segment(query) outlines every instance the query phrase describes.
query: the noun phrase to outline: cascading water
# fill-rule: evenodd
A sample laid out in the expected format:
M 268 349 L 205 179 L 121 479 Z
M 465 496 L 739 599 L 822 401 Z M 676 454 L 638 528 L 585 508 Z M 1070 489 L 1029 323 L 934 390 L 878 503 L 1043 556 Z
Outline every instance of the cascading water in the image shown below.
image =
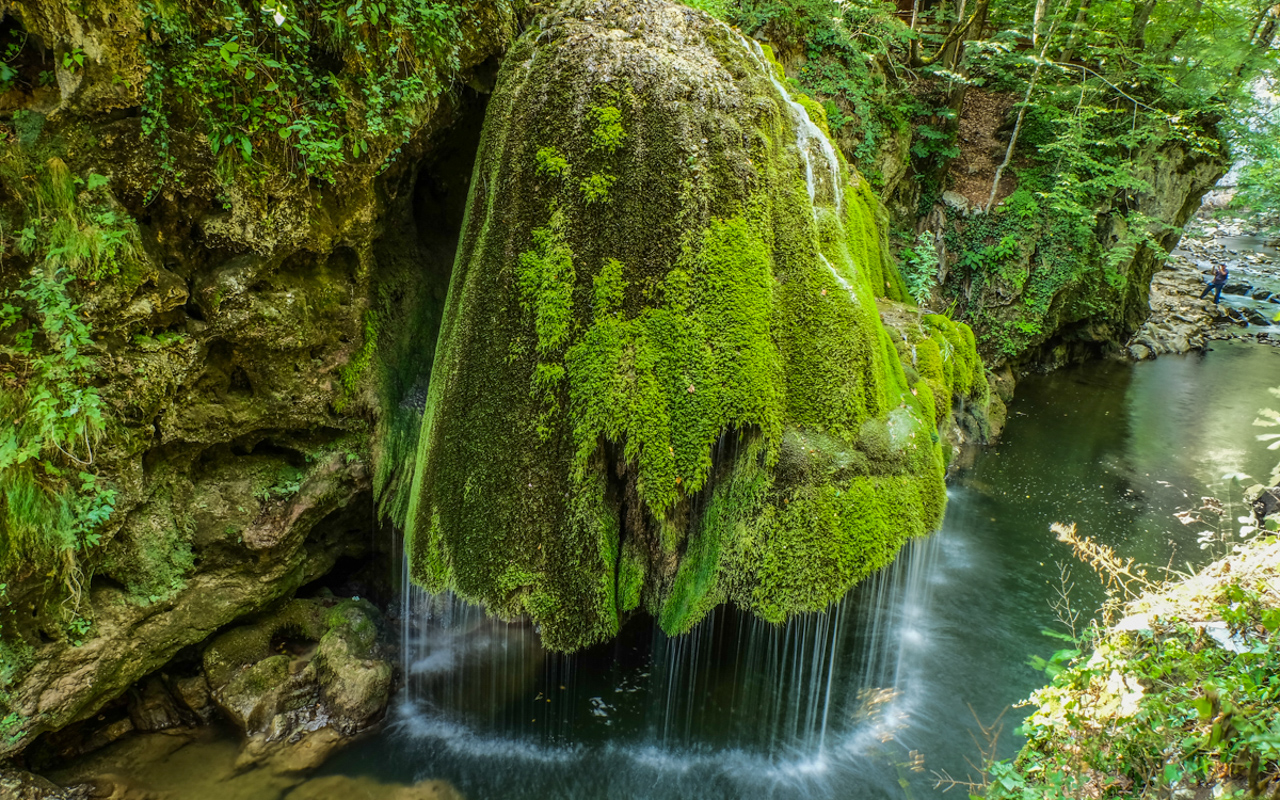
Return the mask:
M 544 651 L 536 627 L 528 621 L 501 622 L 450 594 L 432 595 L 412 585 L 405 565 L 402 647 L 405 687 L 398 713 L 400 732 L 448 761 L 503 756 L 505 765 L 543 771 L 537 786 L 568 780 L 557 770 L 598 768 L 606 773 L 641 774 L 655 783 L 649 797 L 682 796 L 679 776 L 713 752 L 733 766 L 735 780 L 785 781 L 822 775 L 834 761 L 859 763 L 893 737 L 907 716 L 911 691 L 913 646 L 918 645 L 938 550 L 932 538 L 909 541 L 897 560 L 821 613 L 802 614 L 779 626 L 725 605 L 713 611 L 689 633 L 672 638 L 650 620 L 632 619 L 614 642 L 568 656 Z M 734 33 L 789 111 L 818 237 L 824 222 L 840 226 L 845 173 L 830 141 L 780 82 L 759 45 Z M 819 249 L 818 256 L 853 303 L 859 302 L 850 282 Z M 513 781 L 504 780 L 502 797 L 512 797 Z M 723 436 L 713 455 L 722 464 Z M 600 775 L 604 786 L 617 776 Z
M 911 541 L 897 560 L 824 612 L 799 616 L 777 626 L 727 606 L 719 608 L 685 636 L 667 637 L 650 621 L 633 620 L 614 643 L 569 656 L 544 651 L 535 630 L 524 621 L 501 622 L 451 595 L 431 595 L 411 586 L 405 593 L 403 655 L 405 686 L 397 714 L 401 734 L 430 748 L 442 748 L 461 760 L 499 756 L 546 769 L 602 761 L 616 766 L 660 772 L 688 769 L 690 758 L 714 751 L 732 754 L 736 770 L 775 780 L 783 775 L 824 772 L 833 761 L 858 760 L 892 737 L 911 712 L 914 649 L 924 644 L 923 627 L 940 550 L 933 537 Z
M 759 43 L 731 30 L 732 34 L 748 51 L 788 108 L 795 127 L 796 143 L 804 162 L 809 199 L 816 216 L 818 205 L 823 204 L 833 205 L 838 214 L 843 207 L 841 168 L 834 146 L 810 116 L 804 106 L 793 98 L 776 76 Z M 812 151 L 815 147 L 826 162 L 830 198 L 819 198 Z

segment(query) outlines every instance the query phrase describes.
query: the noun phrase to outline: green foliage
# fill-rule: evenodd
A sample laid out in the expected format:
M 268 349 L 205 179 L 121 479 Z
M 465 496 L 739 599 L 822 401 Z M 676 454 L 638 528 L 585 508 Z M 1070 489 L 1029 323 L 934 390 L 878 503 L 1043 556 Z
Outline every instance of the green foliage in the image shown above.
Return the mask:
M 889 139 L 901 133 L 914 118 L 930 109 L 892 77 L 891 54 L 901 52 L 913 34 L 895 18 L 892 5 L 872 0 L 841 2 L 834 0 L 739 0 L 729 3 L 728 17 L 748 34 L 771 42 L 777 52 L 804 57 L 795 77 L 801 87 L 822 101 L 832 132 L 859 169 L 877 181 L 876 156 Z M 949 148 L 950 134 L 939 132 L 939 147 Z
M 1149 630 L 1108 634 L 1088 660 L 1076 659 L 1064 670 L 1051 663 L 1052 684 L 1032 697 L 1037 708 L 1022 730 L 1029 741 L 1015 762 L 996 764 L 984 797 L 1035 800 L 1078 795 L 1087 784 L 1095 788 L 1090 795 L 1103 798 L 1165 795 L 1180 787 L 1211 787 L 1232 781 L 1249 796 L 1258 796 L 1266 780 L 1280 769 L 1280 645 L 1274 633 L 1280 628 L 1280 611 L 1256 587 L 1234 584 L 1226 587 L 1209 617 L 1231 643 L 1229 648 L 1206 637 L 1202 615 L 1178 611 L 1151 618 Z
M 170 6 L 150 1 L 142 7 L 152 43 L 146 51 L 150 69 L 144 91 L 144 133 L 152 138 L 167 172 L 181 179 L 182 169 L 171 150 L 172 132 L 196 120 L 225 169 L 261 176 L 273 171 L 299 178 L 316 178 L 333 183 L 344 164 L 361 163 L 385 167 L 397 154 L 458 70 L 467 6 L 430 0 L 386 0 L 382 2 L 326 0 L 270 5 L 229 0 Z
M 79 48 L 74 48 L 64 52 L 62 56 L 62 67 L 74 73 L 85 66 L 85 54 L 83 50 Z
M 612 156 L 622 144 L 626 137 L 626 133 L 622 123 L 622 111 L 615 106 L 608 106 L 593 106 L 589 111 L 589 115 L 595 123 L 592 133 L 592 140 L 587 152 L 601 151 Z
M 558 363 L 570 332 L 573 288 L 576 277 L 572 252 L 564 237 L 564 216 L 557 210 L 547 226 L 533 230 L 534 249 L 520 254 L 518 284 L 521 294 L 521 304 L 526 312 L 532 315 L 539 361 L 533 372 L 532 387 L 542 404 L 538 425 L 541 438 L 549 438 L 552 432 L 550 421 L 559 410 L 558 390 L 565 374 L 564 366 Z
M 536 152 L 535 157 L 537 164 L 537 174 L 543 174 L 559 178 L 567 178 L 570 171 L 570 166 L 568 162 L 558 149 L 551 147 L 543 147 Z
M 23 719 L 17 712 L 11 712 L 0 720 L 0 738 L 3 738 L 5 744 L 11 746 L 21 741 L 25 734 L 21 730 Z
M 72 277 L 92 281 L 98 281 L 124 273 L 134 273 L 141 258 L 137 228 L 129 216 L 114 200 L 108 190 L 109 178 L 92 171 L 84 178 L 73 174 L 62 159 L 55 157 L 34 168 L 34 181 L 26 180 L 16 172 L 25 171 L 21 163 L 5 168 L 5 176 L 15 178 L 15 185 L 29 187 L 20 194 L 26 215 L 16 237 L 16 249 L 22 255 L 34 259 L 45 258 Z
M 918 305 L 923 306 L 928 304 L 936 279 L 938 268 L 938 257 L 933 235 L 927 232 L 920 232 L 914 246 L 903 250 L 902 254 L 904 262 L 900 271 L 908 292 Z
M 77 616 L 93 550 L 115 508 L 117 493 L 99 474 L 98 451 L 108 425 L 108 408 L 94 383 L 97 351 L 87 313 L 74 301 L 78 282 L 117 281 L 127 285 L 139 278 L 141 258 L 136 227 L 110 194 L 108 178 L 100 174 L 75 175 L 59 157 L 35 164 L 35 153 L 19 142 L 0 166 L 12 201 L 9 212 L 18 215 L 11 238 L 3 242 L 7 263 L 25 266 L 28 275 L 0 296 L 0 455 L 0 572 L 16 579 L 45 580 L 47 603 L 67 626 L 68 639 L 82 642 L 88 621 Z M 0 672 L 10 676 L 25 664 L 20 645 L 4 645 Z
M 258 499 L 264 502 L 280 499 L 286 499 L 296 495 L 301 488 L 306 476 L 305 470 L 290 466 L 286 466 L 281 469 L 272 485 L 260 489 L 254 494 Z
M 375 355 L 378 343 L 378 313 L 373 309 L 366 309 L 363 318 L 363 340 L 360 350 L 338 371 L 344 389 L 343 396 L 335 405 L 339 411 L 344 410 L 358 390 L 362 376 L 364 375 Z
M 77 591 L 79 576 L 78 558 L 99 542 L 99 529 L 112 513 L 116 494 L 92 472 L 96 446 L 104 431 L 107 412 L 96 388 L 89 382 L 93 372 L 92 342 L 88 325 L 81 319 L 67 292 L 69 280 L 57 265 L 57 257 L 51 254 L 19 288 L 9 293 L 0 309 L 0 333 L 11 332 L 11 343 L 1 350 L 15 368 L 0 383 L 0 418 L 12 422 L 0 428 L 0 520 L 5 535 L 0 540 L 0 562 L 9 570 L 24 571 L 40 564 Z
M 609 192 L 616 180 L 615 176 L 604 173 L 594 173 L 581 181 L 580 188 L 583 196 L 588 204 L 607 201 L 609 197 Z
M 719 19 L 727 19 L 732 5 L 732 0 L 680 0 L 687 6 L 701 10 Z

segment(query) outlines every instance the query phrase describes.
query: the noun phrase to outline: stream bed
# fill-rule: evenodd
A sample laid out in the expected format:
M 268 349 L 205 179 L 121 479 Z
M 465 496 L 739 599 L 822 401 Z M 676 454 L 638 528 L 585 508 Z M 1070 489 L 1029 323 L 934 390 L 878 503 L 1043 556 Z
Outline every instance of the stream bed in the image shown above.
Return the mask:
M 1173 515 L 1211 494 L 1238 504 L 1241 486 L 1265 479 L 1278 456 L 1255 441 L 1257 409 L 1280 402 L 1266 390 L 1280 384 L 1280 349 L 1244 342 L 1218 342 L 1212 351 L 1140 363 L 1096 362 L 1021 381 L 1001 444 L 980 453 L 951 488 L 943 530 L 908 545 L 897 562 L 829 610 L 775 628 L 722 607 L 687 637 L 666 638 L 647 620 L 632 620 L 616 642 L 570 657 L 542 653 L 533 630 L 494 622 L 448 598 L 413 595 L 407 600 L 414 625 L 404 636 L 407 688 L 395 699 L 385 728 L 342 751 L 302 786 L 227 769 L 221 779 L 190 766 L 231 760 L 226 740 L 208 737 L 140 759 L 137 744 L 122 742 L 91 757 L 92 764 L 126 770 L 139 784 L 189 800 L 391 797 L 396 787 L 439 778 L 470 800 L 541 798 L 912 798 L 934 796 L 936 772 L 964 779 L 997 729 L 996 756 L 1014 755 L 1021 742 L 1014 732 L 1028 709 L 1013 707 L 1046 679 L 1026 663 L 1060 645 L 1041 631 L 1064 629 L 1050 606 L 1068 568 L 1072 603 L 1088 617 L 1103 597 L 1097 579 L 1048 530 L 1051 522 L 1066 522 L 1142 563 L 1185 569 L 1205 562 L 1231 544 L 1200 548 L 1201 527 L 1180 525 Z M 414 797 L 451 797 L 442 784 L 432 784 Z M 66 780 L 92 769 L 88 763 L 56 777 Z

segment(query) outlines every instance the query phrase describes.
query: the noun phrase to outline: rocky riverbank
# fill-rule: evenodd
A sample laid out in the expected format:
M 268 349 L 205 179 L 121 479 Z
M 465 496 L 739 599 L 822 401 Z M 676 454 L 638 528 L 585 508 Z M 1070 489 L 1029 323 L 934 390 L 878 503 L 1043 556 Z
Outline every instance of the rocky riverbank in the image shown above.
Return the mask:
M 1276 327 L 1280 311 L 1280 255 L 1246 218 L 1227 217 L 1192 221 L 1178 248 L 1152 279 L 1150 301 L 1151 315 L 1127 343 L 1127 354 L 1138 360 L 1205 349 L 1211 340 L 1248 339 L 1280 346 L 1280 327 Z M 1219 303 L 1200 297 L 1216 266 L 1226 264 L 1230 276 Z
M 1280 639 L 1280 541 L 1268 535 L 1252 541 L 1182 581 L 1164 585 L 1148 583 L 1145 576 L 1099 557 L 1093 564 L 1125 591 L 1142 592 L 1120 610 L 1118 621 L 1099 636 L 1092 653 L 1057 673 L 1051 685 L 1034 693 L 1029 702 L 1035 709 L 1022 729 L 1029 741 L 1013 763 L 994 764 L 983 795 L 987 798 L 1162 798 L 1275 797 L 1280 781 L 1280 752 L 1277 748 Z

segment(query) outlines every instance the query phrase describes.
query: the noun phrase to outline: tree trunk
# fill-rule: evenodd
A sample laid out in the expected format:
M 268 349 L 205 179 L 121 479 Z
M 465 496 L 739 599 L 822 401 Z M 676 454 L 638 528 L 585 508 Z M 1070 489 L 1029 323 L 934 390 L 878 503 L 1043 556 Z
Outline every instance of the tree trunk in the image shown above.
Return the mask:
M 1133 16 L 1131 22 L 1129 38 L 1129 47 L 1135 51 L 1140 52 L 1144 50 L 1146 45 L 1145 36 L 1145 31 L 1150 19 L 1150 15 L 1154 8 L 1157 0 L 1135 0 Z
M 1092 0 L 1081 0 L 1079 5 L 1066 46 L 1058 59 L 1063 62 L 1071 62 L 1080 43 L 1081 36 Z

